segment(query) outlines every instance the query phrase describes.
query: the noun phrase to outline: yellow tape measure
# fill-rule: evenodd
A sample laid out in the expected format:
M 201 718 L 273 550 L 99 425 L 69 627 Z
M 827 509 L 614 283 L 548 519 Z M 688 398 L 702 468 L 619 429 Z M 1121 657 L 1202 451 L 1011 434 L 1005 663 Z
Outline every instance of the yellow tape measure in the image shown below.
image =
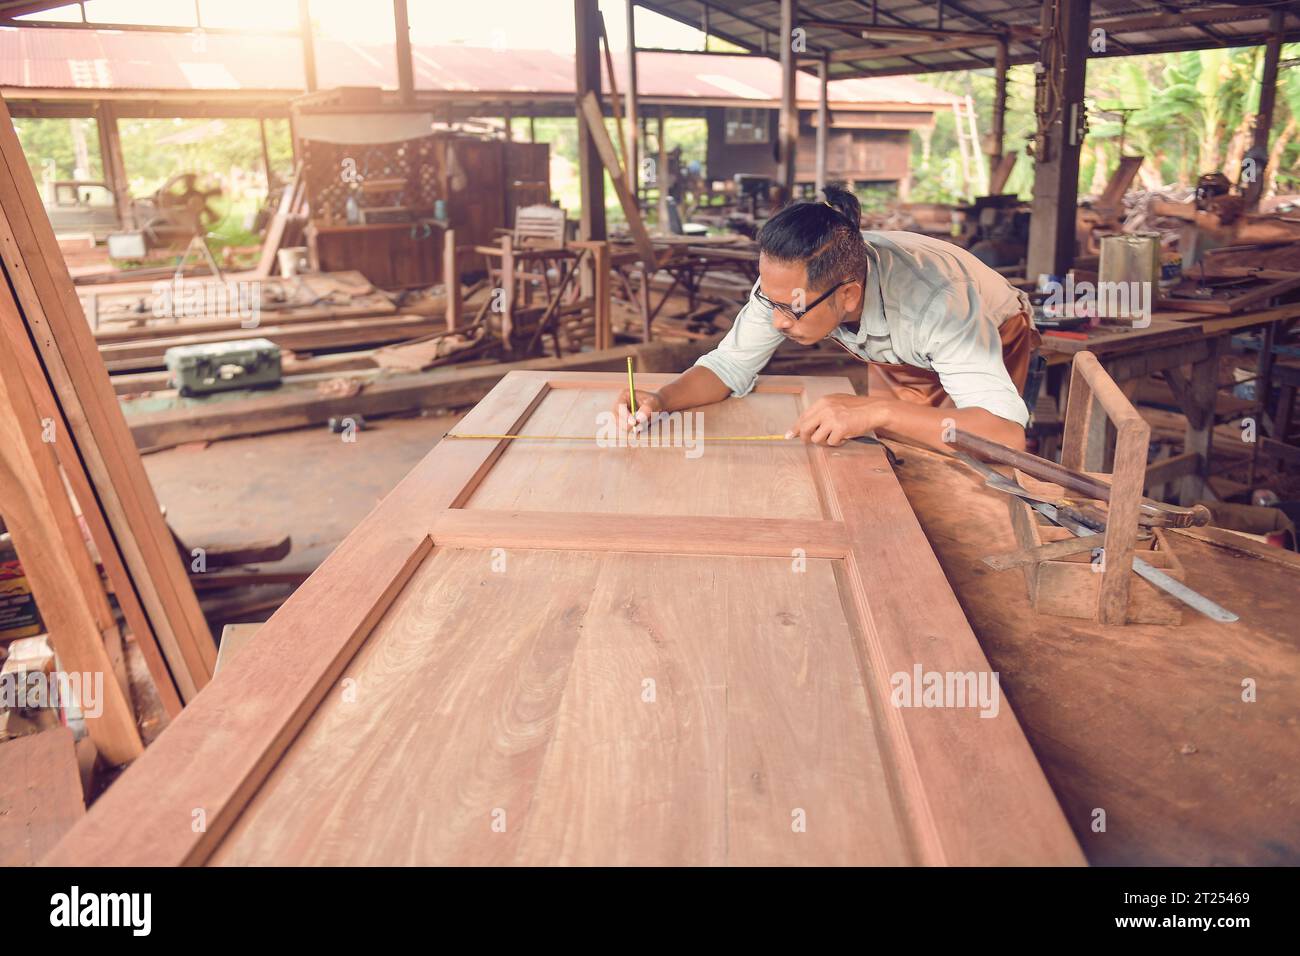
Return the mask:
M 597 441 L 597 435 L 539 435 L 517 434 L 480 434 L 448 433 L 444 437 L 451 439 L 474 440 L 519 440 L 556 441 L 584 441 L 593 442 Z M 728 436 L 697 436 L 691 441 L 738 442 L 759 442 L 794 441 L 781 434 L 771 435 Z M 642 435 L 648 441 L 653 437 L 648 433 L 630 433 L 634 435 Z

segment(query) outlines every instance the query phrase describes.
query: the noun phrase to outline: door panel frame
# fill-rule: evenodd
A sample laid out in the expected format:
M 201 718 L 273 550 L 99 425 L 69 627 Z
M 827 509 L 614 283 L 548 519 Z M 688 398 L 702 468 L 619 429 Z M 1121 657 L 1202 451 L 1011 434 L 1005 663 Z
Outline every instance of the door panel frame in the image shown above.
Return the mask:
M 1006 700 L 997 717 L 983 720 L 972 709 L 893 708 L 890 677 L 921 662 L 927 670 L 988 672 L 989 666 L 880 446 L 853 443 L 837 448 L 806 448 L 824 514 L 823 520 L 570 513 L 462 508 L 509 445 L 508 439 L 442 440 L 349 536 L 63 840 L 45 862 L 62 865 L 195 865 L 207 859 L 433 548 L 504 548 L 788 557 L 799 547 L 810 557 L 834 559 L 843 603 L 861 635 L 855 648 L 914 859 L 923 865 L 1082 864 L 1082 853 Z M 622 388 L 618 373 L 512 371 L 455 427 L 462 434 L 515 434 L 552 390 Z M 853 392 L 845 378 L 761 376 L 758 392 L 793 394 L 800 409 L 827 394 Z M 655 387 L 674 376 L 643 374 L 640 382 Z

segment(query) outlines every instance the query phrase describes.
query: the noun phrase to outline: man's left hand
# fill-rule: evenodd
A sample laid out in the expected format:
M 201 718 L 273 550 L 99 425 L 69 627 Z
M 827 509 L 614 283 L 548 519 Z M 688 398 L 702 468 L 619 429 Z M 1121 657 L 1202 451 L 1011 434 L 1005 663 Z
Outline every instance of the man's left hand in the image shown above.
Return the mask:
M 798 437 L 805 442 L 838 446 L 852 438 L 866 434 L 885 425 L 885 412 L 889 400 L 846 394 L 833 394 L 819 399 L 804 412 L 787 435 L 788 439 Z

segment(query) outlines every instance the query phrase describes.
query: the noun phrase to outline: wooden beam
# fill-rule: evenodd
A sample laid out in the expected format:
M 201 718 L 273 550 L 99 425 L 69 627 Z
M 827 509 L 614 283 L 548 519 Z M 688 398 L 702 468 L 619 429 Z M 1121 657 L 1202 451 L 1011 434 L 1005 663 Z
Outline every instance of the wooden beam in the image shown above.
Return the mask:
M 615 70 L 605 22 L 602 13 L 600 19 L 600 39 L 604 57 L 606 75 L 609 77 L 610 89 L 609 101 L 615 124 L 617 150 L 622 154 L 621 168 L 624 168 L 623 179 L 627 181 L 626 166 L 628 162 L 627 139 L 623 120 L 621 99 L 618 90 Z
M 414 78 L 408 12 L 406 0 L 393 0 L 393 9 L 395 32 L 395 51 L 398 79 L 399 99 L 405 105 L 411 105 L 415 101 Z
M 669 233 L 669 192 L 668 151 L 666 143 L 666 125 L 665 106 L 659 105 L 657 109 L 657 164 L 656 181 L 658 196 L 658 231 L 663 234 Z
M 1008 43 L 1002 39 L 997 46 L 995 62 L 995 90 L 990 135 L 992 147 L 990 154 L 990 192 L 1001 189 L 1006 180 L 998 184 L 999 168 L 1004 153 L 1005 143 L 1005 117 L 1007 97 L 1008 63 Z
M 604 175 L 600 153 L 583 118 L 583 100 L 588 95 L 599 97 L 602 85 L 599 44 L 601 24 L 598 0 L 574 0 L 576 96 L 580 205 L 579 238 L 590 240 L 604 240 L 607 234 L 604 201 Z
M 797 74 L 793 41 L 795 25 L 795 0 L 780 0 L 780 62 L 782 73 L 778 147 L 778 183 L 783 193 L 783 201 L 788 202 L 793 198 L 796 170 L 796 151 L 798 135 L 798 111 L 796 95 L 796 80 Z
M 309 0 L 299 0 L 299 34 L 301 38 L 304 75 L 304 89 L 308 92 L 314 92 L 317 88 L 317 76 L 313 29 L 311 22 L 309 6 Z
M 463 304 L 461 296 L 460 278 L 456 245 L 456 234 L 454 229 L 445 229 L 444 234 L 443 267 L 446 326 L 449 331 L 456 329 L 461 323 Z
M 982 40 L 976 40 L 961 37 L 954 39 L 948 39 L 889 46 L 865 45 L 834 50 L 830 55 L 831 62 L 840 62 L 860 60 L 877 60 L 899 58 L 955 50 L 967 50 L 984 46 L 992 46 L 1000 43 L 1000 38 L 994 37 Z
M 816 164 L 815 183 L 818 190 L 824 189 L 827 178 L 827 154 L 830 122 L 828 100 L 829 68 L 829 60 L 824 56 L 819 65 L 819 93 L 816 136 Z
M 891 25 L 876 23 L 860 23 L 852 21 L 821 19 L 805 19 L 800 22 L 806 27 L 832 29 L 863 37 L 870 35 L 939 38 L 961 38 L 972 41 L 995 41 L 1004 35 L 1000 33 L 989 31 L 958 31 L 917 26 Z
M 95 115 L 97 124 L 104 179 L 113 193 L 118 217 L 124 228 L 133 228 L 129 182 L 125 169 L 120 139 L 117 114 L 113 103 L 100 100 L 96 105 Z
M 1103 29 L 1108 33 L 1131 32 L 1143 32 L 1208 23 L 1221 23 L 1238 22 L 1256 17 L 1270 16 L 1278 11 L 1276 5 L 1257 5 L 1253 6 L 1222 6 L 1204 9 L 1187 9 L 1172 13 L 1113 17 L 1091 22 L 1090 29 Z
M 635 33 L 635 16 L 636 0 L 625 0 L 627 47 L 627 146 L 625 154 L 627 161 L 627 174 L 629 189 L 634 197 L 639 197 L 640 169 L 639 119 L 640 109 L 638 101 L 639 87 Z
M 1084 92 L 1089 45 L 1088 20 L 1091 0 L 1061 0 L 1057 5 L 1044 4 L 1044 35 L 1058 38 L 1053 44 L 1044 46 L 1044 68 L 1051 72 L 1049 87 L 1052 91 L 1048 105 L 1050 124 L 1035 141 L 1035 174 L 1026 273 L 1031 279 L 1043 274 L 1065 276 L 1075 257 L 1077 192 L 1084 106 Z
M 641 217 L 638 205 L 634 196 L 630 194 L 614 146 L 604 126 L 604 117 L 594 93 L 588 91 L 580 104 L 591 141 L 595 146 L 600 159 L 608 172 L 627 220 L 628 227 L 642 262 L 651 273 L 656 268 L 658 259 L 653 243 Z
M 1284 13 L 1281 9 L 1273 11 L 1270 17 L 1270 36 L 1265 48 L 1258 108 L 1256 115 L 1252 146 L 1249 158 L 1253 161 L 1252 176 L 1243 191 L 1247 208 L 1256 209 L 1262 196 L 1269 150 L 1269 140 L 1273 119 L 1278 71 L 1282 42 Z

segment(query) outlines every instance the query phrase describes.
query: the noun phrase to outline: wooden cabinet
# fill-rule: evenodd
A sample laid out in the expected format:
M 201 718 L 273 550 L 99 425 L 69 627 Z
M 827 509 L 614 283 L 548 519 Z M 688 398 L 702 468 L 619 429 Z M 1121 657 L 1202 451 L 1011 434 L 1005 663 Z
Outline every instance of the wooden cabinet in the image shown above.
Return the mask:
M 324 225 L 313 222 L 307 226 L 306 235 L 313 268 L 323 272 L 359 271 L 374 285 L 388 289 L 430 286 L 441 281 L 443 228 L 435 224 L 403 222 L 357 225 Z
M 764 377 L 754 394 L 704 409 L 703 444 L 662 447 L 601 447 L 592 437 L 626 379 L 613 373 L 512 372 L 453 430 L 460 435 L 535 435 L 535 439 L 445 438 L 350 536 L 61 844 L 52 861 L 67 864 L 1077 864 L 1083 857 L 1007 702 L 985 717 L 976 707 L 896 707 L 891 697 L 900 673 L 988 674 L 989 667 L 880 448 L 856 443 L 837 449 L 722 438 L 783 433 L 809 401 L 852 388 L 844 379 Z M 190 826 L 196 806 L 207 813 L 204 832 Z M 670 377 L 644 375 L 650 387 Z

